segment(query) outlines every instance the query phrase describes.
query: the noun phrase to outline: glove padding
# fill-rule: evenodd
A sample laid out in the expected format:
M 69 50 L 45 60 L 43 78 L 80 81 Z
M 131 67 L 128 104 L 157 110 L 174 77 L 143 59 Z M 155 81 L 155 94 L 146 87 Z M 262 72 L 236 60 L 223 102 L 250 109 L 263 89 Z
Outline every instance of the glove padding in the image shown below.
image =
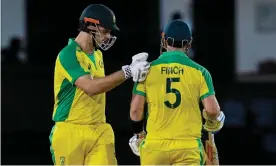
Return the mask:
M 122 67 L 123 72 L 124 70 L 125 78 L 126 78 L 129 79 L 127 78 L 133 77 L 133 81 L 136 82 L 142 82 L 146 79 L 147 73 L 148 75 L 150 65 L 148 61 L 147 63 L 148 53 L 142 52 L 144 53 L 139 53 L 135 55 L 132 57 L 132 61 L 131 65 L 126 65 Z
M 132 64 L 130 65 L 136 64 L 134 63 L 140 62 L 147 61 L 148 57 L 148 53 L 142 52 L 143 53 L 139 53 L 133 56 L 132 59 Z
M 145 61 L 141 62 L 137 62 L 133 65 L 130 65 L 130 67 L 134 83 L 135 82 L 143 82 L 146 78 L 149 71 L 150 66 L 149 62 Z
M 221 110 L 220 113 L 217 118 L 213 119 L 209 118 L 205 109 L 203 111 L 203 117 L 205 120 L 205 124 L 203 126 L 204 130 L 209 131 L 207 132 L 212 132 L 214 134 L 218 132 L 222 129 L 223 125 L 224 125 L 225 117 L 224 113 Z
M 136 82 L 143 82 L 145 80 L 148 73 L 148 70 L 150 66 L 151 65 L 147 62 L 148 57 L 148 53 L 144 52 L 136 54 L 132 58 L 132 64 L 130 65 L 132 72 L 133 81 Z M 138 63 L 140 62 L 146 62 L 148 63 Z M 137 69 L 138 66 L 138 71 Z
M 131 149 L 135 155 L 140 156 L 140 143 L 144 140 L 146 133 L 144 132 L 139 133 L 141 134 L 136 134 L 132 137 L 131 137 L 129 141 L 129 145 Z

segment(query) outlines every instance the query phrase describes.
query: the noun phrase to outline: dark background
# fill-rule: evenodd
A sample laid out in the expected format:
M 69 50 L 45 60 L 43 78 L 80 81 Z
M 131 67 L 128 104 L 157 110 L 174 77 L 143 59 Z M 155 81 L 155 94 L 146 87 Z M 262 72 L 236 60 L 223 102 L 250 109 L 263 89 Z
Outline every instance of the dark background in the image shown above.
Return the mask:
M 27 18 L 27 32 L 28 44 L 26 50 L 30 61 L 26 64 L 21 64 L 14 59 L 2 62 L 2 131 L 2 164 L 52 164 L 48 138 L 53 123 L 51 119 L 53 108 L 53 73 L 55 59 L 58 53 L 67 43 L 69 38 L 77 36 L 77 28 L 79 15 L 86 6 L 92 3 L 103 3 L 112 9 L 116 15 L 117 23 L 121 30 L 116 43 L 111 49 L 103 53 L 106 72 L 108 74 L 120 69 L 122 65 L 129 64 L 134 54 L 145 51 L 150 53 L 150 61 L 159 56 L 160 35 L 159 22 L 159 0 L 120 1 L 84 0 L 68 2 L 48 1 L 26 0 Z M 234 0 L 194 0 L 194 36 L 193 47 L 195 54 L 194 60 L 207 68 L 212 75 L 217 96 L 223 110 L 227 117 L 225 126 L 221 132 L 216 135 L 216 142 L 219 152 L 221 164 L 275 164 L 276 148 L 276 112 L 276 88 L 275 83 L 238 83 L 235 79 L 234 73 L 235 63 Z M 129 106 L 133 81 L 127 81 L 122 85 L 107 93 L 107 102 L 106 113 L 108 122 L 112 125 L 115 133 L 118 164 L 139 164 L 138 158 L 133 154 L 128 146 L 128 140 L 132 135 L 129 120 Z

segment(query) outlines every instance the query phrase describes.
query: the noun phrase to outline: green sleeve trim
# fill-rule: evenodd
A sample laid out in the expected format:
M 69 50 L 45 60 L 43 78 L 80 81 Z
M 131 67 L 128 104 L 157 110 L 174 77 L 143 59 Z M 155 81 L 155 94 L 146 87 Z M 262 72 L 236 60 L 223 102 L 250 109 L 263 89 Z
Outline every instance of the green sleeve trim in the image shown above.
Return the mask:
M 211 95 L 215 95 L 215 93 L 214 89 L 211 75 L 207 69 L 204 68 L 200 71 L 202 71 L 202 74 L 207 85 L 208 91 L 209 92 L 205 94 L 200 97 L 201 101 L 202 100 L 207 97 Z
M 78 60 L 77 59 L 76 52 L 76 48 L 72 47 L 67 47 L 59 53 L 59 58 L 60 62 L 63 67 L 68 73 L 72 78 L 71 83 L 74 84 L 76 80 L 80 77 L 84 75 L 90 74 L 89 72 L 85 72 L 83 68 L 80 65 Z
M 146 95 L 146 93 L 141 91 L 137 90 L 138 83 L 135 83 L 132 91 L 133 94 L 143 96 L 145 97 Z
M 140 91 L 136 91 L 132 94 L 143 96 L 145 97 L 146 95 L 146 93 Z
M 212 95 L 215 95 L 215 93 L 207 93 L 203 95 L 200 97 L 200 100 L 202 100 Z
M 133 87 L 132 93 L 134 94 L 137 90 L 138 83 L 135 83 Z

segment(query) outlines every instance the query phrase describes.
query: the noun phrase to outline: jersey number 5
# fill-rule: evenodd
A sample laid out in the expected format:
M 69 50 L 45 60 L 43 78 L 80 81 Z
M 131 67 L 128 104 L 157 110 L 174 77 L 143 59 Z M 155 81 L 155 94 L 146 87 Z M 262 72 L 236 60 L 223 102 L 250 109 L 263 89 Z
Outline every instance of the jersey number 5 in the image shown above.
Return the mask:
M 180 91 L 174 88 L 171 88 L 171 83 L 174 82 L 180 82 L 180 78 L 167 78 L 166 81 L 166 94 L 170 93 L 174 93 L 176 97 L 176 101 L 173 104 L 168 101 L 168 100 L 163 103 L 169 108 L 176 108 L 180 105 L 181 101 L 181 95 Z

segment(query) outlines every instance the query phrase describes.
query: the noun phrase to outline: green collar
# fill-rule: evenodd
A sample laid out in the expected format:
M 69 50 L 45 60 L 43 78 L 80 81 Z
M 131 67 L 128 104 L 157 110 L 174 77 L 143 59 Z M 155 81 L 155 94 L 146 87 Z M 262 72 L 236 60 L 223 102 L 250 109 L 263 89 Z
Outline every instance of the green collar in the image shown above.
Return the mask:
M 68 45 L 72 45 L 79 46 L 77 42 L 76 42 L 74 38 L 69 38 L 68 43 Z
M 168 51 L 170 52 L 165 52 L 160 55 L 160 58 L 164 57 L 173 56 L 179 56 L 187 58 L 189 58 L 184 52 L 180 51 Z

